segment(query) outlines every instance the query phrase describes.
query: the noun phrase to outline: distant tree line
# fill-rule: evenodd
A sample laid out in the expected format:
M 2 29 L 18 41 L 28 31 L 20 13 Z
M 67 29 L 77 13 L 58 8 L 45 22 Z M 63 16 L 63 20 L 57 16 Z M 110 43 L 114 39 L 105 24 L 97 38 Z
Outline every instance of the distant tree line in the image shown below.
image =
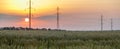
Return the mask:
M 47 28 L 49 29 L 45 28 L 40 28 L 42 29 L 36 28 L 29 28 L 25 27 L 27 28 L 21 27 L 4 27 L 0 28 L 0 30 L 47 30 L 45 31 L 49 30 L 47 31 L 51 30 L 52 32 L 52 30 L 59 31 L 67 31 L 65 30 L 55 29 Z

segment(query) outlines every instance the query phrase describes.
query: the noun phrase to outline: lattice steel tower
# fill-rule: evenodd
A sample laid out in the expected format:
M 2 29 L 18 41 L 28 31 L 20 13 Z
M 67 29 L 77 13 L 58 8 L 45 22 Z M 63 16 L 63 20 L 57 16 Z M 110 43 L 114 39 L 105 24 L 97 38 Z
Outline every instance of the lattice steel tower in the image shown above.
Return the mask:
M 29 0 L 29 16 L 28 14 L 29 18 L 29 28 L 33 27 L 31 26 L 32 24 L 32 9 L 31 11 L 32 7 L 31 0 Z

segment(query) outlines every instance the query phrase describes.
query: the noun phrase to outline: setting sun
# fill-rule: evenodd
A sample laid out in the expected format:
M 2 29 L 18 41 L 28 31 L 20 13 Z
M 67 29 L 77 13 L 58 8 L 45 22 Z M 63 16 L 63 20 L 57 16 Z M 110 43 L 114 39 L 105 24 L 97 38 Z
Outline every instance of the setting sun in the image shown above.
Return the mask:
M 25 18 L 25 22 L 29 22 L 29 18 Z
M 101 13 L 104 17 L 103 18 L 107 20 L 107 21 L 103 22 L 105 23 L 104 26 L 106 25 L 107 26 L 106 28 L 104 27 L 105 29 L 109 29 L 111 27 L 107 27 L 109 26 L 110 22 L 110 21 L 108 22 L 108 20 L 112 18 L 116 19 L 113 21 L 117 21 L 119 22 L 114 22 L 115 24 L 120 22 L 115 18 L 120 18 L 119 15 L 120 17 L 120 5 L 119 7 L 120 3 L 120 0 L 0 0 L 0 21 L 1 27 L 6 26 L 4 27 L 8 26 L 25 27 L 29 27 L 31 24 L 31 27 L 38 28 L 56 28 L 57 20 L 56 21 L 57 15 L 56 15 L 57 13 L 55 12 L 58 12 L 60 17 L 59 19 L 60 23 L 60 28 L 66 29 L 70 29 L 79 30 L 77 29 L 85 30 L 83 29 L 88 30 L 90 29 L 93 30 L 95 29 L 100 30 L 98 29 L 100 25 L 99 26 L 100 20 L 97 20 L 101 18 Z M 59 10 L 57 11 L 56 7 L 59 7 Z M 113 28 L 118 29 L 120 29 L 120 27 L 118 28 L 113 27 Z M 29 5 L 30 2 L 28 1 L 31 1 L 31 7 L 30 4 Z M 114 26 L 118 26 L 120 25 L 116 25 Z M 30 21 L 29 19 L 30 17 Z M 72 25 L 69 25 L 70 24 Z

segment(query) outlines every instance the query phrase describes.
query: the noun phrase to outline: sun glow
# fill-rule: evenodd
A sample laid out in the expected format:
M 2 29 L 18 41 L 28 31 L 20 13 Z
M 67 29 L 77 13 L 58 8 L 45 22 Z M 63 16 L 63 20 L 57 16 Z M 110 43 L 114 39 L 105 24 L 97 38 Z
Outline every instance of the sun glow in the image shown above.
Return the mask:
M 4 5 L 7 7 L 7 12 L 12 13 L 19 14 L 23 15 L 28 14 L 29 0 L 8 0 L 4 1 L 8 4 Z M 55 7 L 56 6 L 55 2 L 57 1 L 54 0 L 31 0 L 32 2 L 32 13 L 34 14 L 41 13 L 39 14 L 44 13 L 49 12 L 45 10 L 47 10 Z
M 29 18 L 25 18 L 25 22 L 29 22 Z

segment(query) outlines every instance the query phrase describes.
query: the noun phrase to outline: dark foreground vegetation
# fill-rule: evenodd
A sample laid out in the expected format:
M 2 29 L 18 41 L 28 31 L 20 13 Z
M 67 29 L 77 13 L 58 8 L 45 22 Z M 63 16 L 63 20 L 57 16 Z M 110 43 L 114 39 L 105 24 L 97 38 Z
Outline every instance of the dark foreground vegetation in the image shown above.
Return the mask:
M 120 31 L 102 31 L 104 32 L 96 31 L 80 31 L 82 32 L 78 31 L 48 31 L 42 30 L 44 31 L 40 30 L 27 30 L 29 31 L 25 30 L 1 30 L 0 33 L 0 49 L 120 49 Z
M 23 27 L 3 27 L 1 28 L 0 29 L 1 30 L 40 30 L 44 31 L 42 30 L 47 31 L 67 31 L 65 30 L 57 29 L 45 28 L 31 28 L 25 27 L 27 28 Z

